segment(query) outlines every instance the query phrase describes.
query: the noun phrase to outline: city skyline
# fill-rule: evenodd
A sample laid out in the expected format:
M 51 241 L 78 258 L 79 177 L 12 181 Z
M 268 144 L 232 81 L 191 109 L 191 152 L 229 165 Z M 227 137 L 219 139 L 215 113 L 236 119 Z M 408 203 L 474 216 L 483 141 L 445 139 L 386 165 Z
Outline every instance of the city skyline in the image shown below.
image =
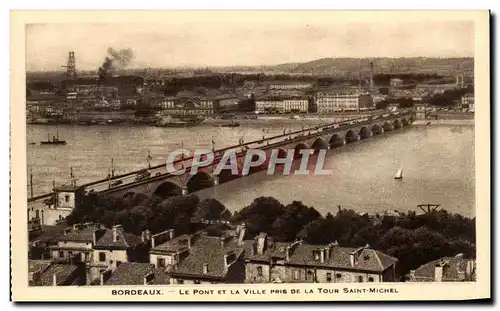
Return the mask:
M 111 47 L 116 49 L 131 48 L 134 52 L 134 57 L 128 68 L 134 69 L 151 67 L 159 68 L 248 66 L 262 66 L 306 62 L 324 58 L 397 58 L 428 57 L 453 58 L 474 57 L 473 23 L 466 21 L 372 22 L 327 22 L 320 20 L 316 22 L 292 21 L 286 24 L 277 24 L 267 21 L 258 25 L 232 21 L 207 23 L 193 22 L 184 23 L 126 24 L 40 24 L 31 24 L 27 26 L 26 39 L 27 46 L 26 63 L 28 71 L 60 71 L 66 61 L 68 51 L 75 51 L 78 70 L 96 70 L 103 62 L 107 49 Z M 370 52 L 365 52 L 366 46 L 370 46 Z

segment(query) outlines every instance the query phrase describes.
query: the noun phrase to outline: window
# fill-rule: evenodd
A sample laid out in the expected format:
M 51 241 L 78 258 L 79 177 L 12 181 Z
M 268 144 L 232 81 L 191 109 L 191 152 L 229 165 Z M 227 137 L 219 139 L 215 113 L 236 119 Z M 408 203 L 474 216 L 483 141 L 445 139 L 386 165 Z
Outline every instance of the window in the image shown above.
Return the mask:
M 201 281 L 197 280 L 196 281 L 195 279 L 194 284 L 201 284 Z
M 64 256 L 64 251 L 59 251 L 58 253 L 58 257 L 61 258 L 65 257 Z
M 257 275 L 259 276 L 263 276 L 263 271 L 262 266 L 258 266 L 257 269 Z
M 341 273 L 337 273 L 336 276 L 337 279 L 341 279 L 342 278 L 342 274 Z
M 71 257 L 72 255 L 72 251 L 68 251 L 68 257 Z
M 180 284 L 184 284 L 184 280 L 177 280 L 177 283 Z
M 294 280 L 298 280 L 299 278 L 299 272 L 301 271 L 297 270 L 294 270 L 293 275 L 294 273 Z
M 358 282 L 361 283 L 363 282 L 363 277 L 362 276 L 358 276 Z
M 106 254 L 102 252 L 100 252 L 99 255 L 99 261 L 102 262 L 106 261 Z
M 157 265 L 159 268 L 164 267 L 165 267 L 165 259 L 163 258 L 157 258 Z
M 117 267 L 123 262 L 120 261 L 116 261 L 116 267 Z
M 374 282 L 374 278 L 373 277 L 369 277 L 368 280 L 370 282 Z
M 65 195 L 65 202 L 68 203 L 69 201 L 70 196 L 69 195 Z
M 308 270 L 307 272 L 307 276 L 306 279 L 312 279 L 313 275 L 313 271 L 312 270 Z
M 332 273 L 326 273 L 326 280 L 329 282 L 333 281 L 332 280 Z

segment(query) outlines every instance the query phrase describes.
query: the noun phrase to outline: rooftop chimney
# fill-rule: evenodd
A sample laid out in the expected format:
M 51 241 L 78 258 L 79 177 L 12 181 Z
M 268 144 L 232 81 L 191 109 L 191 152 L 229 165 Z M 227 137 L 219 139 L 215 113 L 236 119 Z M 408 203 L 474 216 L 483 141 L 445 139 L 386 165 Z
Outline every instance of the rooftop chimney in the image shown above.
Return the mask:
M 286 261 L 289 261 L 290 259 L 290 246 L 287 246 L 285 250 Z
M 112 272 L 112 270 L 108 270 L 101 272 L 100 277 L 100 285 L 104 285 L 111 276 Z
M 118 240 L 118 230 L 122 228 L 122 226 L 120 225 L 116 225 L 112 227 L 113 233 L 112 231 L 113 235 L 113 242 L 117 242 Z
M 143 243 L 147 242 L 147 241 L 151 240 L 151 234 L 150 230 L 146 229 L 147 230 L 142 231 L 141 238 Z
M 58 285 L 57 281 L 58 282 L 56 273 L 54 273 L 53 276 L 53 286 L 57 286 Z
M 164 231 L 154 235 L 151 238 L 151 247 L 153 248 L 165 242 L 174 238 L 174 229 L 170 229 L 165 231 Z
M 237 227 L 238 240 L 237 245 L 239 246 L 243 246 L 243 243 L 246 230 L 245 224 L 242 224 Z
M 143 284 L 146 285 L 150 284 L 154 279 L 154 274 L 155 273 L 151 272 L 150 273 L 146 275 L 143 279 Z
M 203 274 L 207 274 L 208 272 L 208 263 L 203 263 Z
M 262 232 L 256 237 L 257 243 L 257 254 L 261 255 L 263 254 L 265 250 L 265 246 L 267 237 L 267 234 Z
M 442 266 L 438 264 L 435 266 L 435 270 L 434 281 L 436 282 L 440 282 L 442 281 L 443 273 L 443 266 Z
M 325 262 L 325 255 L 326 249 L 321 249 L 320 252 L 320 262 L 323 263 Z
M 224 260 L 225 270 L 227 270 L 230 264 L 236 260 L 236 254 L 233 250 L 226 252 L 224 256 Z

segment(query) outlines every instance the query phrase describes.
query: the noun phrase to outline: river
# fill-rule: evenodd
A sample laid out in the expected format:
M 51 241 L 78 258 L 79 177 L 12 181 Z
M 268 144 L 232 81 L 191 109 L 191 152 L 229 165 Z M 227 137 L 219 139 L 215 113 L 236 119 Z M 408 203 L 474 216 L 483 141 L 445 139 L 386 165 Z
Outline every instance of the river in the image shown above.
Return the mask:
M 409 127 L 328 151 L 325 166 L 333 171 L 330 175 L 318 176 L 270 176 L 263 172 L 197 192 L 201 198 L 216 197 L 231 210 L 237 210 L 251 203 L 254 198 L 260 196 L 274 196 L 286 205 L 295 199 L 324 213 L 336 213 L 338 205 L 358 211 L 371 213 L 396 210 L 400 211 L 415 210 L 418 203 L 435 203 L 450 211 L 473 217 L 475 213 L 474 127 L 469 125 L 442 125 L 420 126 L 414 125 Z M 216 149 L 236 144 L 240 138 L 248 141 L 282 133 L 284 129 L 298 130 L 303 126 L 319 124 L 325 121 L 309 120 L 304 123 L 274 121 L 269 125 L 245 125 L 235 128 L 220 128 L 204 125 L 188 129 L 162 128 L 143 126 L 65 126 L 27 125 L 28 172 L 33 171 L 33 191 L 35 195 L 50 192 L 53 180 L 58 184 L 69 183 L 71 166 L 78 184 L 84 183 L 103 178 L 107 175 L 113 158 L 116 174 L 147 167 L 148 150 L 152 155 L 151 165 L 164 163 L 168 152 L 183 145 L 185 149 L 210 148 L 213 138 Z M 65 146 L 40 146 L 39 141 L 47 139 L 48 134 L 55 135 L 56 131 L 69 143 Z M 404 179 L 394 180 L 394 174 L 401 165 L 404 169 Z

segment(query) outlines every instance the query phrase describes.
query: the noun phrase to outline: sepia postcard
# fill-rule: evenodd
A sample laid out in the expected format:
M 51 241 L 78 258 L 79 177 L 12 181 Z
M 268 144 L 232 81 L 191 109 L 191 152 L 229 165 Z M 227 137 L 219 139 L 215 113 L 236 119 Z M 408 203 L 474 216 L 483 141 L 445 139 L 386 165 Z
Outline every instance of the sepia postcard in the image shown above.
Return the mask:
M 490 199 L 490 12 L 482 11 L 12 11 L 11 16 L 11 295 L 12 301 L 332 301 L 475 300 L 491 298 Z

